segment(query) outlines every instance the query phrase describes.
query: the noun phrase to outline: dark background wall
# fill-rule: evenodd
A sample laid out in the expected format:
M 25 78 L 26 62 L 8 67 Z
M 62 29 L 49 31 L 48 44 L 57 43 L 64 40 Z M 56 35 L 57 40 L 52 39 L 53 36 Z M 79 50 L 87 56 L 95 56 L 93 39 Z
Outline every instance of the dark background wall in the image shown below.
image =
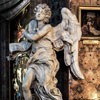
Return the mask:
M 5 19 L 1 19 L 3 20 L 0 20 L 0 99 L 2 100 L 6 100 L 6 98 L 10 98 L 10 94 L 9 96 L 10 90 L 10 68 L 9 63 L 6 59 L 6 56 L 9 55 L 9 49 L 8 51 L 9 41 L 9 22 L 5 21 Z

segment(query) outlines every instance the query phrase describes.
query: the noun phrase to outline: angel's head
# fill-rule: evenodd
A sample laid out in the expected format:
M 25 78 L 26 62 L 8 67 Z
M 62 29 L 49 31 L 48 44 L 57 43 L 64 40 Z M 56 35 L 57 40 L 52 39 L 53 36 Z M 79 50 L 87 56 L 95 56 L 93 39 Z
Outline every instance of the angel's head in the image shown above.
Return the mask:
M 34 11 L 36 19 L 36 20 L 41 21 L 45 22 L 43 23 L 48 23 L 51 16 L 51 10 L 47 4 L 39 4 L 35 7 Z

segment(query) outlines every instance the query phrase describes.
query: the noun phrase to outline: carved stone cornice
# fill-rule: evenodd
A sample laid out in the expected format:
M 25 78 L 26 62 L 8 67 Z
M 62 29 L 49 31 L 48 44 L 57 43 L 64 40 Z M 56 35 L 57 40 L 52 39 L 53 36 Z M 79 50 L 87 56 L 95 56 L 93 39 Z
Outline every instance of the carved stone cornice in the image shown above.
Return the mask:
M 30 4 L 30 0 L 23 0 L 23 1 L 19 3 L 13 7 L 12 7 L 5 11 L 1 13 L 1 16 L 6 20 L 10 20 L 16 16 L 21 12 L 22 12 L 24 8 L 25 8 Z

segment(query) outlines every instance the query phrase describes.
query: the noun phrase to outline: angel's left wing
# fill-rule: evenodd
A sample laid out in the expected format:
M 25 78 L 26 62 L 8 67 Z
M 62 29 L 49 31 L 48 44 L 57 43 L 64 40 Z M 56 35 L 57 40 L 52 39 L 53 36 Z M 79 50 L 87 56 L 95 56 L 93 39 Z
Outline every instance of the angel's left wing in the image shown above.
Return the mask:
M 65 8 L 63 8 L 61 12 L 62 12 L 63 20 L 67 20 L 68 24 L 67 23 L 68 26 L 67 31 L 69 32 L 70 36 L 69 35 L 70 40 L 74 41 L 72 42 L 74 43 L 70 45 L 70 43 L 66 43 L 64 47 L 64 60 L 65 64 L 70 66 L 71 71 L 74 75 L 75 76 L 77 77 L 75 78 L 84 79 L 84 77 L 81 71 L 79 66 L 78 53 L 78 41 L 79 41 L 81 37 L 81 32 L 82 34 L 81 29 L 80 24 L 79 24 L 77 19 L 75 15 L 73 14 L 72 13 L 69 9 Z M 68 38 L 68 37 L 65 38 L 67 42 Z M 67 36 L 66 34 L 68 33 L 64 34 Z
M 57 51 L 61 51 L 63 49 L 64 45 L 64 44 L 61 38 L 62 36 L 62 28 L 61 23 L 59 24 L 55 27 L 53 27 L 53 41 L 54 49 Z
M 80 40 L 81 36 L 81 29 L 77 20 L 76 16 L 72 14 L 70 10 L 66 8 L 62 8 L 61 15 L 62 13 L 62 22 L 55 27 L 54 28 L 54 44 L 56 48 L 57 51 L 60 51 L 62 47 L 64 50 L 64 61 L 66 66 L 70 66 L 70 68 L 72 72 L 76 77 L 80 79 L 84 79 L 84 77 L 82 73 L 78 64 L 78 41 Z

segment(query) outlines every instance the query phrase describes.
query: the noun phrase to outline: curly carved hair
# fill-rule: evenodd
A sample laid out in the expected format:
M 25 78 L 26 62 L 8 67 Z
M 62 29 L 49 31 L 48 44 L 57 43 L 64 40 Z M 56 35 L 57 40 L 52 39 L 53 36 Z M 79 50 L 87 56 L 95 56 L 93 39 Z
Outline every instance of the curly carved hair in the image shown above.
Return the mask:
M 44 22 L 47 23 L 48 23 L 51 16 L 51 10 L 48 5 L 44 3 L 45 4 L 38 4 L 34 9 L 34 13 L 37 13 L 40 8 L 42 8 L 45 12 L 45 17 Z

